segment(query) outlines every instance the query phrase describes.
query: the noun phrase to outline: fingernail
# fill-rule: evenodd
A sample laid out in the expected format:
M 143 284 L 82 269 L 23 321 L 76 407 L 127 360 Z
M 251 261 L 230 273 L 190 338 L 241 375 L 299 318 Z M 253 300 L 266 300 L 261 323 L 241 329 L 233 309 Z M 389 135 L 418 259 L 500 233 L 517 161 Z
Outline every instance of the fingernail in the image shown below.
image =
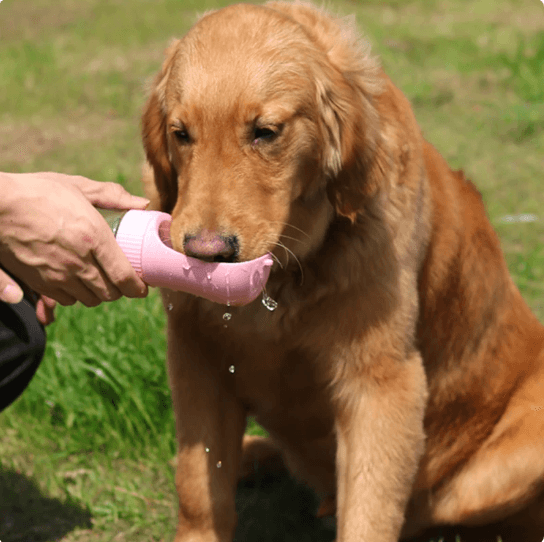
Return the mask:
M 12 304 L 15 304 L 21 302 L 24 296 L 24 295 L 21 289 L 13 284 L 8 284 L 0 294 L 0 299 L 5 302 Z

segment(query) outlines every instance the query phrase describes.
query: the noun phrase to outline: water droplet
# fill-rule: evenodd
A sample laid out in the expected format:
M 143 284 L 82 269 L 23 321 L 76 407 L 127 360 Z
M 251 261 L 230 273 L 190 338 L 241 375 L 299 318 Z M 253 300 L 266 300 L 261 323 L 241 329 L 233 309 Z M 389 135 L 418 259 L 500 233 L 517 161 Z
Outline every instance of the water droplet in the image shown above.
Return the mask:
M 208 272 L 207 274 L 207 278 L 210 282 L 212 278 L 211 273 Z
M 250 286 L 253 288 L 255 285 L 260 283 L 262 286 L 262 280 L 261 273 L 257 270 L 251 275 L 250 280 Z
M 229 321 L 231 319 L 232 315 L 228 310 L 223 314 L 223 318 L 225 321 Z M 227 308 L 231 307 L 230 306 L 230 302 L 228 300 L 227 302 Z M 225 328 L 229 327 L 225 323 L 223 327 Z
M 230 286 L 229 273 L 227 270 L 226 274 L 226 278 L 227 294 L 227 299 L 231 298 L 230 297 Z M 227 301 L 227 306 L 230 306 L 230 301 Z
M 218 461 L 216 465 L 217 468 L 221 468 L 222 466 L 222 462 L 220 461 Z
M 205 449 L 206 453 L 209 453 L 210 452 L 210 448 L 206 447 Z
M 173 304 L 171 303 L 169 303 L 167 307 L 167 308 L 170 312 L 173 308 Z
M 264 292 L 263 293 L 262 304 L 270 311 L 274 311 L 277 307 L 278 303 L 270 297 Z
M 229 371 L 232 375 L 235 371 L 235 366 L 233 365 L 232 365 L 229 367 Z

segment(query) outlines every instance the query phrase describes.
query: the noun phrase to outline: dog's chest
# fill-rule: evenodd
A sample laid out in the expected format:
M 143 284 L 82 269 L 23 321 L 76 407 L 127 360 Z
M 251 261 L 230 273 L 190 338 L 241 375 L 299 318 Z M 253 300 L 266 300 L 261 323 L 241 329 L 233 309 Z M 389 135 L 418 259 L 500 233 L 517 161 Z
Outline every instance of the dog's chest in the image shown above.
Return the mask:
M 325 411 L 329 409 L 327 364 L 325 359 L 312 350 L 301 345 L 297 338 L 301 333 L 295 324 L 289 331 L 281 323 L 281 309 L 276 313 L 259 306 L 250 311 L 239 308 L 218 307 L 206 315 L 205 322 L 199 329 L 199 341 L 208 352 L 207 362 L 229 392 L 234 394 L 245 406 L 249 412 L 269 421 L 284 417 L 288 419 L 293 417 L 293 412 L 300 412 L 301 418 L 320 416 L 328 417 Z

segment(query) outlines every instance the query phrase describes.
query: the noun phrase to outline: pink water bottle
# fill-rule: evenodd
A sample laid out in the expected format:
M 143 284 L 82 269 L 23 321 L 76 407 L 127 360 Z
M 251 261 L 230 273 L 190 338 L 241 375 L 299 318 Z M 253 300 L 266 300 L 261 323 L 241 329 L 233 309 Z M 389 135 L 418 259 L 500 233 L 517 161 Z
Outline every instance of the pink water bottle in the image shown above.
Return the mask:
M 136 271 L 146 283 L 152 286 L 190 293 L 218 303 L 234 305 L 245 305 L 254 300 L 263 290 L 268 279 L 273 261 L 269 253 L 253 260 L 238 263 L 208 262 L 186 256 L 172 249 L 169 236 L 171 220 L 170 214 L 157 211 L 130 210 L 126 211 L 98 209 L 111 227 L 119 245 Z

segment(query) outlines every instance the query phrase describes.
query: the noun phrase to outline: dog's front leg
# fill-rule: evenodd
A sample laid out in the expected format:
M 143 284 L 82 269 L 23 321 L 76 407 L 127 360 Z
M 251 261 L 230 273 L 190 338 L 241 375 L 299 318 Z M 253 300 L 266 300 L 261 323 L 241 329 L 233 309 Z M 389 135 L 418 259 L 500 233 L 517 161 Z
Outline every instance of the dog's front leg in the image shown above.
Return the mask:
M 175 315 L 169 315 L 168 365 L 176 423 L 178 446 L 176 484 L 179 500 L 179 513 L 178 526 L 175 542 L 232 542 L 236 525 L 235 494 L 241 458 L 241 447 L 245 424 L 245 411 L 222 381 L 217 367 L 205 353 L 206 343 L 188 321 L 176 321 Z
M 381 355 L 369 367 L 338 382 L 338 413 L 336 422 L 337 440 L 337 542 L 396 542 L 399 536 L 411 487 L 424 446 L 423 418 L 427 394 L 426 389 L 426 379 L 420 355 L 415 352 L 406 359 L 400 360 Z

